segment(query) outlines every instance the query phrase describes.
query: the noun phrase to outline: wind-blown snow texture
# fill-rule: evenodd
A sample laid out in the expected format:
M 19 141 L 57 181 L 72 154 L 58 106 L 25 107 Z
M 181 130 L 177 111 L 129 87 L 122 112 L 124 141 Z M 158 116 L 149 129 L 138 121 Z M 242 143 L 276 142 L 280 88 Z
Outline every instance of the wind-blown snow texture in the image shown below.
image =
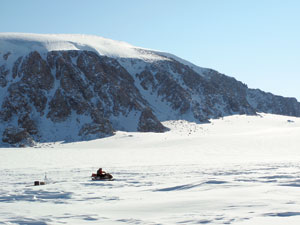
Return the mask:
M 17 149 L 19 148 L 0 149 L 0 224 L 33 224 L 53 225 L 58 224 L 100 224 L 113 225 L 132 224 L 151 225 L 190 224 L 273 225 L 298 225 L 300 221 L 300 157 L 299 153 L 300 141 L 300 118 L 262 114 L 258 116 L 236 115 L 214 120 L 207 124 L 200 124 L 184 121 L 168 121 L 162 123 L 171 130 L 164 133 L 118 132 L 112 137 L 85 142 L 62 144 L 38 144 L 41 149 L 35 148 Z M 114 181 L 99 182 L 91 181 L 90 175 L 100 167 L 114 176 Z M 32 186 L 35 180 L 43 180 L 45 171 L 50 182 L 44 186 Z
M 123 42 L 119 42 L 95 36 L 79 35 L 47 35 L 3 33 L 0 36 L 0 116 L 1 124 L 0 131 L 2 146 L 26 146 L 41 142 L 69 142 L 92 139 L 113 135 L 117 131 L 164 132 L 168 129 L 162 125 L 162 121 L 182 119 L 195 122 L 206 122 L 210 119 L 236 114 L 243 114 L 254 115 L 258 112 L 262 112 L 294 116 L 300 116 L 300 104 L 293 98 L 285 98 L 258 90 L 248 89 L 246 85 L 234 79 L 210 69 L 201 68 L 170 54 L 146 49 L 138 48 Z

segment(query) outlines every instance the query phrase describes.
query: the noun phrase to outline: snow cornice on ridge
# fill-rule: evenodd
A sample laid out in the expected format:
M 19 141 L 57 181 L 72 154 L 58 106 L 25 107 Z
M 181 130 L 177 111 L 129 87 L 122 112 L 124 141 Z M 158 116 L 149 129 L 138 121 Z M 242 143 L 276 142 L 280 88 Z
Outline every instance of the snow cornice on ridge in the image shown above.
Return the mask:
M 134 58 L 149 61 L 165 60 L 169 60 L 168 57 L 158 54 L 157 55 L 155 51 L 148 49 L 136 47 L 125 42 L 112 40 L 98 36 L 93 35 L 75 34 L 41 34 L 19 33 L 0 33 L 0 51 L 3 52 L 13 51 L 14 53 L 27 54 L 33 51 L 43 52 L 67 50 L 82 50 L 93 51 L 101 55 L 107 56 L 115 58 Z

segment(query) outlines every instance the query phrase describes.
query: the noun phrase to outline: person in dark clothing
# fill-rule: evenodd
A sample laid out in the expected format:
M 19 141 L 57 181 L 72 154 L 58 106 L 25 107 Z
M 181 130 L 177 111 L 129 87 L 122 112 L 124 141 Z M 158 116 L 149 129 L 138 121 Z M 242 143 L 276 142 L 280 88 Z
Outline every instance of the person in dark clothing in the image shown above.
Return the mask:
M 106 173 L 104 173 L 106 172 L 101 169 L 103 168 L 99 168 L 97 171 L 97 176 L 101 177 L 105 176 Z
M 106 173 L 106 172 L 101 169 L 103 168 L 99 168 L 97 171 L 97 173 L 92 173 L 92 180 L 112 180 L 113 178 L 113 177 L 110 173 Z

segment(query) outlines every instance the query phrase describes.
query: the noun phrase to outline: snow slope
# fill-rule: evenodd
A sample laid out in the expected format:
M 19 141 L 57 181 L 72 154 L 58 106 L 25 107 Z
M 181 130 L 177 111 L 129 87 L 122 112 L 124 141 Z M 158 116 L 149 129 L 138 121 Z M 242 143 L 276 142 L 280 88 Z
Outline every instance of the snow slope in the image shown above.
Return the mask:
M 12 55 L 25 55 L 33 51 L 44 52 L 66 50 L 82 50 L 93 51 L 99 54 L 119 59 L 124 58 L 140 59 L 146 61 L 152 61 L 173 59 L 189 67 L 201 75 L 208 69 L 206 69 L 195 65 L 179 57 L 172 54 L 159 51 L 134 46 L 122 41 L 118 41 L 109 39 L 94 35 L 74 34 L 47 34 L 13 33 L 0 33 L 0 52 L 5 53 L 10 52 L 15 54 Z M 139 70 L 135 70 L 136 73 Z
M 146 60 L 167 60 L 166 57 L 155 54 L 155 52 L 147 49 L 142 48 L 138 48 L 129 44 L 125 42 L 117 41 L 97 36 L 90 35 L 72 34 L 39 34 L 17 33 L 0 33 L 0 52 L 7 53 L 5 52 L 19 53 L 19 55 L 24 55 L 30 52 L 34 51 L 43 52 L 63 50 L 82 50 L 93 51 L 103 55 L 115 58 L 134 58 Z
M 261 224 L 284 224 L 295 225 L 300 223 L 299 189 L 300 185 L 300 122 L 299 118 L 262 114 L 258 116 L 231 116 L 216 120 L 212 120 L 210 124 L 197 124 L 184 121 L 167 121 L 163 124 L 170 128 L 169 132 L 159 134 L 155 133 L 135 133 L 119 132 L 113 137 L 86 142 L 65 144 L 55 143 L 44 144 L 37 148 L 15 149 L 0 149 L 0 224 L 176 224 L 232 224 L 236 225 Z M 106 182 L 92 182 L 88 176 L 100 166 L 114 175 L 116 181 Z M 45 172 L 51 181 L 48 185 L 33 187 L 33 180 L 42 180 Z

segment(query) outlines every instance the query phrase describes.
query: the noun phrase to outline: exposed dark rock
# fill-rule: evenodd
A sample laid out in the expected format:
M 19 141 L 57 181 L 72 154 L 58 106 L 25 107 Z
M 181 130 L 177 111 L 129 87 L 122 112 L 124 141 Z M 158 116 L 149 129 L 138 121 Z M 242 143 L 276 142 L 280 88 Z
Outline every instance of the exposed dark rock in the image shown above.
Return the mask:
M 134 80 L 126 70 L 114 59 L 106 57 L 102 57 L 93 52 L 82 51 L 79 55 L 77 61 L 77 66 L 82 72 L 88 80 L 91 87 L 93 87 L 93 91 L 97 94 L 97 96 L 105 105 L 109 106 L 105 111 L 106 114 L 111 114 L 111 112 L 114 116 L 118 116 L 121 113 L 126 116 L 130 111 L 135 110 L 141 110 L 143 106 L 147 104 L 134 84 Z
M 6 77 L 9 73 L 9 70 L 7 69 L 6 68 L 3 64 L 1 67 L 0 65 L 0 86 L 2 87 L 6 87 L 7 83 L 7 81 Z
M 70 116 L 71 112 L 71 107 L 68 103 L 66 98 L 65 95 L 63 95 L 60 89 L 57 89 L 54 96 L 50 102 L 49 103 L 49 112 L 47 115 L 47 117 L 51 119 L 54 122 L 61 122 L 63 121 Z
M 24 114 L 26 115 L 21 115 L 18 120 L 18 126 L 22 128 L 26 131 L 31 135 L 35 135 L 39 133 L 38 132 L 37 126 L 34 120 L 33 120 L 28 116 L 30 115 Z
M 18 76 L 20 76 L 19 72 L 20 68 L 19 68 L 22 61 L 22 58 L 24 57 L 20 56 L 16 61 L 13 66 L 12 71 L 12 77 L 15 78 Z
M 91 135 L 94 135 L 99 138 L 114 134 L 114 130 L 108 120 L 103 120 L 103 123 L 101 124 L 91 123 L 83 125 L 79 132 L 79 136 L 87 137 Z
M 5 59 L 6 61 L 11 54 L 11 52 L 8 52 L 4 54 L 3 57 L 4 61 Z
M 262 91 L 258 89 L 248 89 L 247 92 L 247 97 L 249 101 L 249 102 L 252 106 L 257 112 L 263 112 L 275 114 L 293 116 L 300 117 L 300 105 L 295 98 L 285 98 L 281 96 L 277 96 L 270 93 L 267 93 Z
M 167 131 L 168 129 L 162 125 L 160 121 L 154 116 L 151 109 L 149 108 L 145 108 L 147 109 L 143 110 L 140 116 L 138 126 L 138 131 L 143 132 L 156 132 L 161 133 Z
M 145 70 L 139 74 L 136 74 L 136 75 L 139 79 L 141 81 L 140 83 L 144 90 L 149 90 L 151 88 L 152 93 L 154 91 L 154 87 L 156 87 L 156 83 L 155 82 L 154 77 L 150 71 L 149 70 Z
M 2 137 L 2 141 L 9 144 L 18 146 L 19 147 L 33 146 L 34 142 L 32 138 L 28 132 L 25 129 L 13 127 L 14 126 L 8 126 L 3 133 Z
M 50 90 L 53 86 L 54 82 L 54 78 L 52 74 L 49 66 L 46 61 L 43 60 L 41 56 L 38 52 L 34 51 L 29 54 L 24 60 L 21 67 L 21 73 L 23 73 L 22 79 L 21 79 L 23 83 L 27 84 L 36 89 L 45 90 Z
M 29 113 L 32 111 L 32 107 L 25 92 L 22 91 L 22 85 L 19 83 L 14 83 L 9 86 L 8 91 L 8 96 L 6 96 L 2 105 L 1 114 L 4 121 L 9 121 L 11 118 L 13 114 L 17 114 L 21 112 L 24 113 Z
M 212 70 L 208 70 L 205 77 L 200 75 L 189 67 L 180 63 L 175 60 L 169 59 L 171 60 L 153 63 L 146 67 L 144 71 L 143 71 L 135 76 L 140 80 L 140 84 L 144 90 L 151 93 L 156 92 L 158 96 L 161 96 L 162 100 L 167 102 L 171 106 L 173 110 L 179 110 L 179 115 L 183 115 L 191 111 L 194 117 L 194 118 L 200 122 L 206 122 L 211 118 L 216 118 L 228 115 L 237 114 L 246 114 L 255 115 L 255 109 L 247 102 L 247 86 L 233 78 L 224 75 Z

